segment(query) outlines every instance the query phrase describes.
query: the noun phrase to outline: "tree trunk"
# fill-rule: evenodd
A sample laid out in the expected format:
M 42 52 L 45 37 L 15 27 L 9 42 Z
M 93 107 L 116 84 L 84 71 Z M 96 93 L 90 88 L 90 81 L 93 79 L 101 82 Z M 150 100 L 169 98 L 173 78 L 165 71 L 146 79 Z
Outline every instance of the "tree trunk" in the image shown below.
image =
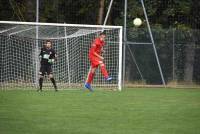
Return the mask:
M 104 12 L 105 0 L 100 0 L 99 12 L 97 20 L 97 24 L 101 25 L 103 22 Z
M 35 16 L 36 9 L 35 11 L 36 5 L 36 3 L 32 0 L 27 0 L 25 5 L 26 9 L 26 16 L 25 21 L 35 22 L 33 21 L 37 20 L 35 18 L 36 14 Z
M 195 50 L 195 44 L 194 42 L 192 43 L 187 45 L 186 48 L 186 57 L 184 71 L 184 81 L 189 84 L 191 84 L 193 80 L 193 68 L 194 64 Z

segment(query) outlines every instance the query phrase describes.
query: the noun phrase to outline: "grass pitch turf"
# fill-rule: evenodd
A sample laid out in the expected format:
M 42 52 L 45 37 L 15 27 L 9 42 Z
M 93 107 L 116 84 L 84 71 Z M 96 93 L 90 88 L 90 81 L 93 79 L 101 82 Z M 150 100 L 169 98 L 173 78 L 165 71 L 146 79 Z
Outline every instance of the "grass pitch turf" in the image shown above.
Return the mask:
M 16 90 L 4 91 L 0 91 L 0 134 L 200 134 L 200 89 L 179 89 L 149 88 L 137 88 L 135 89 L 126 89 L 121 92 L 103 91 L 96 91 L 93 93 L 85 92 L 77 90 L 75 91 L 61 91 L 57 92 L 51 91 L 46 91 L 39 93 L 35 91 Z

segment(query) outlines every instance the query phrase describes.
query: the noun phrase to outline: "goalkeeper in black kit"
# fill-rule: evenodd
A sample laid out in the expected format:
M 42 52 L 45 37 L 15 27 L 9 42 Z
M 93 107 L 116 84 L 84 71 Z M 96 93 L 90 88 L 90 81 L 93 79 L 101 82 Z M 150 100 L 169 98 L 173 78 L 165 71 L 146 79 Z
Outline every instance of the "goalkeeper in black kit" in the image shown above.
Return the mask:
M 41 47 L 41 51 L 39 57 L 40 55 L 41 59 L 40 63 L 41 65 L 39 73 L 40 78 L 39 79 L 39 89 L 36 91 L 42 91 L 43 78 L 46 73 L 53 84 L 55 91 L 58 91 L 57 88 L 56 82 L 54 78 L 53 79 L 52 65 L 55 61 L 57 57 L 55 50 L 52 48 L 52 44 L 50 40 L 47 40 L 43 47 L 42 49 Z

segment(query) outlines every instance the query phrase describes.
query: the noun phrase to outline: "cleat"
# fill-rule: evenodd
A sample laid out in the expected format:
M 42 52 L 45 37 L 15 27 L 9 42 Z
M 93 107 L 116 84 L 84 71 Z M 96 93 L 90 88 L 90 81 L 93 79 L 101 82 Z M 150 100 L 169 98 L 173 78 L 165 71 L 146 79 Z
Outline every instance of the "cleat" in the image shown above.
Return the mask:
M 106 81 L 111 81 L 112 79 L 112 77 L 108 77 L 104 79 L 106 79 Z
M 88 83 L 87 83 L 84 85 L 86 89 L 87 88 L 89 91 L 93 92 L 93 89 L 92 89 L 90 84 Z

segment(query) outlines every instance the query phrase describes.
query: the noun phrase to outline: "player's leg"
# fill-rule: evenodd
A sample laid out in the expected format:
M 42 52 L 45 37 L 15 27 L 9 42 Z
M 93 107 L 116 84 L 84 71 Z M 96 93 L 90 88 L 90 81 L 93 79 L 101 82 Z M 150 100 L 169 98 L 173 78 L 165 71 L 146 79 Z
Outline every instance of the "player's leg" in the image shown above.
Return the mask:
M 91 84 L 95 75 L 96 67 L 92 67 L 91 65 L 87 78 L 86 83 L 87 83 Z
M 36 91 L 42 91 L 43 79 L 45 72 L 45 67 L 43 66 L 40 67 L 39 78 L 39 89 Z
M 53 84 L 55 91 L 58 91 L 57 88 L 56 82 L 53 76 L 53 74 L 51 66 L 48 66 L 47 75 L 48 73 L 49 78 Z
M 109 76 L 105 65 L 102 61 L 100 64 L 100 68 L 103 75 L 106 80 L 108 81 L 112 80 L 112 77 Z
M 88 74 L 85 85 L 85 88 L 90 89 L 88 90 L 93 91 L 92 86 L 91 88 L 91 84 L 95 75 L 96 67 L 91 66 L 89 71 Z
M 39 89 L 36 91 L 42 91 L 43 79 L 44 75 L 40 74 L 39 75 Z
M 57 87 L 56 82 L 52 74 L 49 74 L 49 77 L 51 81 L 53 84 L 55 91 L 58 91 Z

